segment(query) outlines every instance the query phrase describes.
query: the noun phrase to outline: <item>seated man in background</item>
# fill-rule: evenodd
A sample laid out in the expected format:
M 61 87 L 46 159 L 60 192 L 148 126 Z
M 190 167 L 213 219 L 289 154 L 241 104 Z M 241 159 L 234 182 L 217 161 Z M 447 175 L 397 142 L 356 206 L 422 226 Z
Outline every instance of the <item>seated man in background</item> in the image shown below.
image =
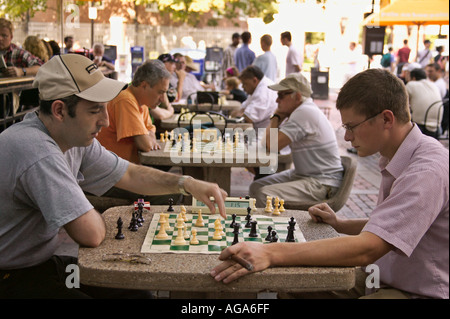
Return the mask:
M 61 243 L 59 232 L 62 227 L 75 242 L 84 247 L 98 247 L 106 237 L 106 227 L 102 216 L 93 207 L 82 191 L 89 191 L 99 196 L 114 185 L 128 191 L 139 192 L 149 195 L 182 192 L 188 192 L 208 205 L 212 211 L 217 210 L 209 198 L 213 196 L 221 214 L 225 217 L 224 199 L 227 193 L 214 184 L 160 171 L 152 168 L 133 164 L 106 150 L 95 138 L 100 130 L 109 124 L 106 103 L 120 93 L 125 84 L 105 77 L 88 58 L 74 53 L 55 57 L 41 67 L 32 85 L 40 91 L 40 111 L 28 113 L 22 122 L 13 125 L 0 134 L 0 238 L 0 298 L 84 298 L 93 297 L 94 287 L 88 291 L 84 285 L 79 288 L 68 288 L 67 283 L 70 278 L 66 266 L 78 264 L 75 257 L 54 255 Z M 99 289 L 108 295 L 94 295 L 98 297 L 144 297 L 150 294 L 138 295 L 131 290 L 122 291 L 120 296 L 113 288 Z
M 308 80 L 300 73 L 291 73 L 278 84 L 270 85 L 269 89 L 278 92 L 277 102 L 278 106 L 273 115 L 267 128 L 265 141 L 267 150 L 271 150 L 271 143 L 277 143 L 277 152 L 285 147 L 290 146 L 292 153 L 294 168 L 261 178 L 253 182 L 250 186 L 250 196 L 256 198 L 256 207 L 265 207 L 267 196 L 283 198 L 287 201 L 300 201 L 304 200 L 320 201 L 331 197 L 336 193 L 341 184 L 343 173 L 343 167 L 341 161 L 337 142 L 334 130 L 322 111 L 313 102 L 311 98 L 312 91 Z M 276 141 L 270 138 L 270 129 L 277 129 Z
M 443 112 L 440 107 L 442 99 L 438 87 L 432 82 L 426 78 L 425 70 L 417 68 L 410 71 L 409 80 L 406 85 L 407 92 L 408 92 L 412 121 L 416 123 L 422 132 L 427 135 L 437 138 L 440 134 L 441 128 L 440 129 Z M 427 112 L 428 108 L 434 103 L 435 103 L 433 107 Z
M 226 248 L 218 258 L 224 262 L 212 270 L 211 274 L 216 280 L 228 283 L 251 272 L 230 259 L 230 255 L 236 255 L 252 263 L 256 271 L 278 266 L 371 266 L 378 271 L 379 287 L 367 287 L 365 276 L 357 276 L 355 287 L 348 291 L 297 294 L 293 297 L 320 298 L 356 298 L 361 297 L 374 299 L 413 298 L 449 298 L 449 151 L 439 142 L 422 134 L 410 117 L 407 92 L 402 82 L 394 75 L 387 71 L 379 69 L 369 69 L 354 76 L 341 88 L 336 103 L 346 132 L 344 138 L 356 148 L 359 156 L 364 157 L 380 153 L 381 181 L 377 205 L 368 219 L 341 219 L 327 204 L 321 203 L 308 209 L 314 222 L 323 222 L 330 225 L 339 233 L 349 235 L 300 243 L 272 243 L 268 245 L 256 243 L 244 242 Z
M 95 64 L 99 67 L 104 67 L 109 70 L 115 70 L 115 67 L 111 60 L 104 56 L 104 52 L 105 50 L 103 44 L 99 43 L 95 43 L 93 47 L 93 51 L 90 55 L 90 59 L 93 60 Z
M 104 147 L 121 157 L 133 163 L 140 164 L 138 151 L 147 152 L 153 150 L 160 149 L 155 133 L 156 129 L 151 120 L 149 113 L 149 108 L 153 109 L 157 107 L 160 103 L 164 102 L 169 84 L 170 73 L 166 69 L 163 63 L 158 60 L 148 60 L 137 69 L 135 73 L 131 84 L 127 89 L 122 91 L 119 95 L 109 102 L 107 107 L 110 123 L 108 127 L 102 130 L 99 134 L 98 139 Z

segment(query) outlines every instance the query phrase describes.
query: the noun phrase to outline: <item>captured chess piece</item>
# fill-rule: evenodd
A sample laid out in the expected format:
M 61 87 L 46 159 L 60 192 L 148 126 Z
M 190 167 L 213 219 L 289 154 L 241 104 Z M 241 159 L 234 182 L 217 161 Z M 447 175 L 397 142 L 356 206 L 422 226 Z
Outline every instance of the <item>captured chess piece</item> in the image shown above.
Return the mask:
M 266 203 L 265 212 L 269 212 L 268 213 L 273 211 L 272 202 L 272 197 L 270 196 L 266 196 Z
M 276 198 L 275 196 L 274 204 L 274 208 L 272 212 L 273 215 L 278 215 L 276 216 L 280 215 L 279 206 L 279 200 L 278 195 Z
M 128 228 L 129 230 L 134 232 L 138 230 L 139 226 L 138 225 L 137 215 L 133 210 L 132 216 L 132 220 L 131 218 L 130 224 Z
M 173 198 L 169 198 L 169 206 L 167 210 L 168 212 L 172 212 L 174 211 L 173 204 L 174 203 Z
M 281 212 L 285 212 L 284 203 L 284 199 L 280 199 L 280 204 L 279 211 Z
M 117 227 L 118 231 L 115 237 L 115 239 L 119 240 L 124 239 L 124 236 L 122 232 L 123 221 L 122 220 L 120 216 L 117 221 Z

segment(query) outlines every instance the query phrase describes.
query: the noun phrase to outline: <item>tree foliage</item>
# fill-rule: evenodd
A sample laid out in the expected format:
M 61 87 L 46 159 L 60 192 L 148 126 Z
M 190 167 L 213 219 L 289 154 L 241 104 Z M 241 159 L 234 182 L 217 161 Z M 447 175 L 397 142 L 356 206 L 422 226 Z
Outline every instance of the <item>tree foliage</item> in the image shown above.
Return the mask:
M 5 17 L 7 13 L 8 17 L 9 18 L 14 20 L 18 19 L 25 20 L 28 14 L 32 18 L 37 11 L 45 11 L 47 8 L 47 0 L 0 0 L 0 17 Z

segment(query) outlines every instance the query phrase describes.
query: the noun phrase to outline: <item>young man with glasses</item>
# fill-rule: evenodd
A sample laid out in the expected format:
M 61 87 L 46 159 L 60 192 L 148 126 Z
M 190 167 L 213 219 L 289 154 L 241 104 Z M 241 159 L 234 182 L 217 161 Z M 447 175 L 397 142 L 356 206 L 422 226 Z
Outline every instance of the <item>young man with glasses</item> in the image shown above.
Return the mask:
M 278 92 L 277 107 L 266 130 L 265 146 L 267 150 L 271 150 L 271 144 L 276 143 L 278 152 L 287 146 L 291 147 L 294 168 L 287 170 L 255 180 L 250 186 L 250 196 L 256 198 L 256 207 L 265 207 L 267 196 L 283 198 L 287 201 L 292 200 L 300 201 L 305 200 L 322 201 L 332 196 L 341 184 L 343 174 L 343 170 L 335 134 L 332 126 L 323 113 L 313 102 L 311 98 L 311 88 L 307 79 L 300 73 L 291 73 L 278 84 L 269 85 L 269 89 Z M 277 140 L 271 140 L 270 134 L 272 129 L 277 129 Z
M 364 276 L 356 276 L 356 286 L 347 292 L 321 294 L 320 296 L 310 294 L 305 297 L 360 297 L 380 299 L 389 298 L 449 298 L 449 152 L 441 143 L 430 137 L 423 135 L 418 127 L 411 122 L 406 87 L 393 73 L 379 69 L 369 69 L 354 76 L 341 89 L 336 104 L 346 131 L 345 140 L 350 141 L 361 157 L 380 153 L 380 168 L 382 177 L 377 207 L 370 213 L 370 218 L 349 220 L 338 217 L 327 204 L 318 204 L 308 210 L 314 222 L 323 222 L 332 226 L 337 232 L 348 235 L 330 239 L 301 243 L 274 243 L 267 245 L 246 242 L 232 246 L 223 251 L 219 258 L 225 261 L 210 272 L 217 281 L 230 282 L 250 272 L 229 260 L 230 255 L 235 254 L 253 263 L 256 272 L 273 266 L 364 266 L 375 264 L 378 269 L 380 287 L 371 290 L 366 287 Z

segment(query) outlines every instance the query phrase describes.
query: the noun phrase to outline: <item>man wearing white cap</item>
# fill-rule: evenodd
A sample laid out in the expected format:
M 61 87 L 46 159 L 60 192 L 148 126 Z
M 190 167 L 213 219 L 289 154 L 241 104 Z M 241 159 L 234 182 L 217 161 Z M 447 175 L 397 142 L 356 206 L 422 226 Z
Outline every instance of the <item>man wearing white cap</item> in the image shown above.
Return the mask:
M 270 150 L 270 143 L 278 143 L 278 151 L 289 145 L 292 151 L 294 168 L 277 173 L 254 181 L 250 186 L 250 196 L 256 198 L 256 207 L 264 207 L 266 203 L 266 196 L 277 196 L 286 200 L 311 200 L 318 201 L 323 200 L 333 195 L 341 184 L 343 171 L 335 134 L 331 125 L 323 113 L 313 102 L 311 98 L 311 88 L 307 79 L 300 73 L 291 73 L 278 84 L 270 85 L 269 88 L 278 92 L 278 107 L 272 117 L 266 133 L 266 149 Z M 278 129 L 277 141 L 270 140 L 270 132 L 272 128 Z
M 58 233 L 60 228 L 64 227 L 69 236 L 81 246 L 96 247 L 105 239 L 106 229 L 102 216 L 95 210 L 84 194 L 85 190 L 99 196 L 113 186 L 134 192 L 152 195 L 180 192 L 189 192 L 215 210 L 209 198 L 214 196 L 221 214 L 225 216 L 224 199 L 227 194 L 216 185 L 130 163 L 102 147 L 96 139 L 98 132 L 109 124 L 106 104 L 121 92 L 125 84 L 105 77 L 93 62 L 81 55 L 69 54 L 54 57 L 39 69 L 33 84 L 40 92 L 40 112 L 26 114 L 23 121 L 12 126 L 0 134 L 0 233 L 0 298 L 78 298 L 89 297 L 80 289 L 69 289 L 65 286 L 67 265 L 76 263 L 76 258 L 53 255 L 59 245 Z

